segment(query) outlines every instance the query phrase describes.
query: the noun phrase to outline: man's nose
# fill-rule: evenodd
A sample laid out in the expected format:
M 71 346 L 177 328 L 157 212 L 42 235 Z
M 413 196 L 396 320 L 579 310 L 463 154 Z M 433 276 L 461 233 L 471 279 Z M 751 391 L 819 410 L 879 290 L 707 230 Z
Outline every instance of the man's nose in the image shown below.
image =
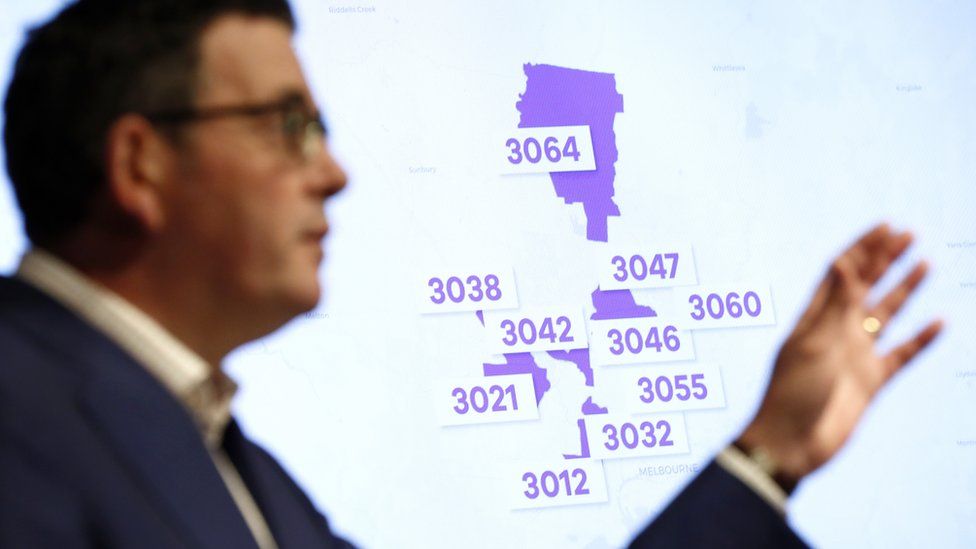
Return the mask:
M 321 195 L 323 199 L 331 197 L 341 191 L 346 185 L 348 181 L 347 175 L 331 153 L 325 140 L 320 138 L 315 153 L 310 160 L 309 167 L 311 173 L 313 190 L 317 194 Z

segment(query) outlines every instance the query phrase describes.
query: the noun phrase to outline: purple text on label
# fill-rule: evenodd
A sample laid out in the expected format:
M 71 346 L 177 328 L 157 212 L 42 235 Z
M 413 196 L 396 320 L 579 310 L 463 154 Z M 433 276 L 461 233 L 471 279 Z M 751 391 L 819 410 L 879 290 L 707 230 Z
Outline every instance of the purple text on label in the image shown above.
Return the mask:
M 613 423 L 605 424 L 602 430 L 607 437 L 603 444 L 607 450 L 614 451 L 622 448 L 631 449 L 637 448 L 639 444 L 647 448 L 673 446 L 674 442 L 668 438 L 671 432 L 671 424 L 665 420 L 660 420 L 655 423 L 651 421 L 640 422 L 639 426 L 632 423 L 626 422 L 619 426 Z
M 503 343 L 509 346 L 513 346 L 520 342 L 530 345 L 539 340 L 546 339 L 554 344 L 557 340 L 557 336 L 559 342 L 573 342 L 574 338 L 569 335 L 572 326 L 569 318 L 565 316 L 559 316 L 554 320 L 550 317 L 544 318 L 538 329 L 533 321 L 528 318 L 523 318 L 516 322 L 510 319 L 501 320 L 500 327 L 506 331 Z
M 753 317 L 758 317 L 762 310 L 761 300 L 755 291 L 747 291 L 743 296 L 736 292 L 730 292 L 724 296 L 714 293 L 708 294 L 705 298 L 698 294 L 689 295 L 688 303 L 692 305 L 691 318 L 695 320 L 703 320 L 707 316 L 713 319 L 720 319 L 727 315 L 732 318 L 740 318 L 744 314 Z
M 611 262 L 617 270 L 613 275 L 615 280 L 623 282 L 631 278 L 638 281 L 642 281 L 649 277 L 658 277 L 662 279 L 671 279 L 675 278 L 679 257 L 678 252 L 652 255 L 650 265 L 643 255 L 634 255 L 627 259 L 619 255 L 612 257 Z M 668 267 L 665 266 L 665 261 L 669 262 Z
M 536 499 L 541 495 L 551 498 L 561 495 L 572 496 L 589 494 L 590 490 L 586 488 L 587 476 L 583 469 L 576 468 L 571 471 L 563 470 L 558 473 L 546 470 L 539 475 L 530 471 L 523 474 L 522 479 L 526 484 L 524 495 L 529 499 Z
M 429 298 L 432 303 L 437 304 L 445 303 L 448 299 L 454 303 L 461 303 L 466 299 L 473 302 L 480 302 L 486 299 L 490 301 L 498 301 L 502 296 L 498 276 L 494 274 L 489 274 L 482 277 L 475 275 L 467 276 L 464 280 L 457 276 L 452 276 L 444 280 L 438 277 L 433 277 L 428 280 L 428 285 L 431 289 L 432 293 Z
M 610 352 L 615 355 L 620 355 L 627 351 L 633 354 L 638 354 L 647 349 L 653 349 L 659 353 L 664 349 L 673 352 L 680 349 L 680 340 L 676 333 L 678 328 L 668 325 L 660 333 L 657 326 L 651 327 L 645 337 L 637 328 L 629 328 L 622 332 L 618 329 L 612 329 L 608 331 L 607 336 L 611 340 Z
M 510 397 L 508 401 L 513 411 L 518 409 L 515 387 L 512 383 L 504 388 L 498 385 L 492 385 L 486 389 L 480 386 L 475 386 L 469 389 L 458 387 L 453 389 L 452 396 L 458 400 L 454 408 L 455 413 L 462 415 L 471 411 L 478 413 L 507 411 L 506 396 Z
M 638 381 L 638 385 L 644 390 L 640 398 L 644 403 L 651 403 L 656 399 L 662 402 L 668 402 L 675 398 L 681 401 L 686 401 L 692 398 L 702 400 L 707 397 L 708 391 L 704 381 L 704 373 L 690 374 L 690 386 L 689 382 L 689 376 L 685 374 L 677 374 L 672 377 L 664 375 L 658 377 L 653 381 L 648 377 L 641 377 Z

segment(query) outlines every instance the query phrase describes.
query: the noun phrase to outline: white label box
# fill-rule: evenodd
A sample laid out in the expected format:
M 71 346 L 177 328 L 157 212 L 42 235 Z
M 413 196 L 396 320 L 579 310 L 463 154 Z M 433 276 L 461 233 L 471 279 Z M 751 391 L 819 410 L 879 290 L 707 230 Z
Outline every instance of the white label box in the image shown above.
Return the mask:
M 690 452 L 684 418 L 682 414 L 671 413 L 642 417 L 636 417 L 616 415 L 598 415 L 590 416 L 585 419 L 587 436 L 591 457 L 597 459 L 611 459 L 681 454 Z
M 616 365 L 694 360 L 695 356 L 694 345 L 691 333 L 660 317 L 635 318 L 589 321 L 590 339 L 590 357 L 592 365 Z
M 588 346 L 587 333 L 582 308 L 538 308 L 487 312 L 484 316 L 486 344 L 488 352 L 494 354 L 556 350 L 582 349 Z
M 431 268 L 426 270 L 417 280 L 419 308 L 421 313 L 437 313 L 518 308 L 518 299 L 513 268 L 509 266 L 488 265 L 475 267 Z
M 774 325 L 776 321 L 771 295 L 768 284 L 743 283 L 739 284 L 711 285 L 687 288 L 673 288 L 673 296 L 678 325 L 688 330 Z
M 563 172 L 592 171 L 596 169 L 594 154 L 589 126 L 557 126 L 547 127 L 514 128 L 499 138 L 497 151 L 501 174 L 521 174 Z
M 506 375 L 463 378 L 441 379 L 436 385 L 437 414 L 441 425 L 448 426 L 534 420 L 539 418 L 533 380 L 531 374 Z
M 720 368 L 717 364 L 699 363 L 684 363 L 680 364 L 657 365 L 631 370 L 616 379 L 623 383 L 626 400 L 625 406 L 631 413 L 638 414 L 689 411 L 722 408 L 726 406 L 724 387 Z
M 503 486 L 508 500 L 512 509 L 522 509 L 539 508 L 607 502 L 608 498 L 604 471 L 602 462 L 590 459 L 564 460 L 525 462 L 512 465 L 506 474 Z
M 657 288 L 697 285 L 697 277 L 692 246 L 688 244 L 662 244 L 641 246 L 634 245 L 615 247 L 600 256 L 600 289 L 607 290 Z

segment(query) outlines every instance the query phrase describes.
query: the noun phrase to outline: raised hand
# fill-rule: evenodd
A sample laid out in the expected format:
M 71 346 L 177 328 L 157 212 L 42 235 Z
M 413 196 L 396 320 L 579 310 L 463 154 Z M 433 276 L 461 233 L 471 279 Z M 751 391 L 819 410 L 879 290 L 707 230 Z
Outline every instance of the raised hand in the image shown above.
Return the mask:
M 901 283 L 875 304 L 866 303 L 869 291 L 913 240 L 909 233 L 895 233 L 886 225 L 880 225 L 863 236 L 834 262 L 816 292 L 809 306 L 780 350 L 768 389 L 757 415 L 736 443 L 748 451 L 760 450 L 776 464 L 782 483 L 793 484 L 832 458 L 846 441 L 874 396 L 887 381 L 933 341 L 942 327 L 941 321 L 933 321 L 911 338 L 883 355 L 876 347 L 877 336 L 897 313 L 925 276 L 927 268 L 924 263 L 917 264 Z

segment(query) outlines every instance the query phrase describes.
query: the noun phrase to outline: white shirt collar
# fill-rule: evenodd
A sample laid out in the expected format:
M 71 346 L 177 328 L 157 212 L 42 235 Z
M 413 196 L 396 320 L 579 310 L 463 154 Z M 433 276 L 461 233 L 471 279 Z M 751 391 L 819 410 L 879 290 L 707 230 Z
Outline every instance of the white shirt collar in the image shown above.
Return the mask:
M 208 446 L 212 449 L 219 446 L 230 417 L 230 402 L 237 389 L 237 385 L 218 368 L 213 368 L 201 357 L 190 349 L 149 316 L 116 294 L 91 280 L 65 262 L 51 254 L 36 248 L 29 251 L 22 259 L 16 275 L 56 300 L 110 338 L 144 367 L 184 405 L 194 419 Z

